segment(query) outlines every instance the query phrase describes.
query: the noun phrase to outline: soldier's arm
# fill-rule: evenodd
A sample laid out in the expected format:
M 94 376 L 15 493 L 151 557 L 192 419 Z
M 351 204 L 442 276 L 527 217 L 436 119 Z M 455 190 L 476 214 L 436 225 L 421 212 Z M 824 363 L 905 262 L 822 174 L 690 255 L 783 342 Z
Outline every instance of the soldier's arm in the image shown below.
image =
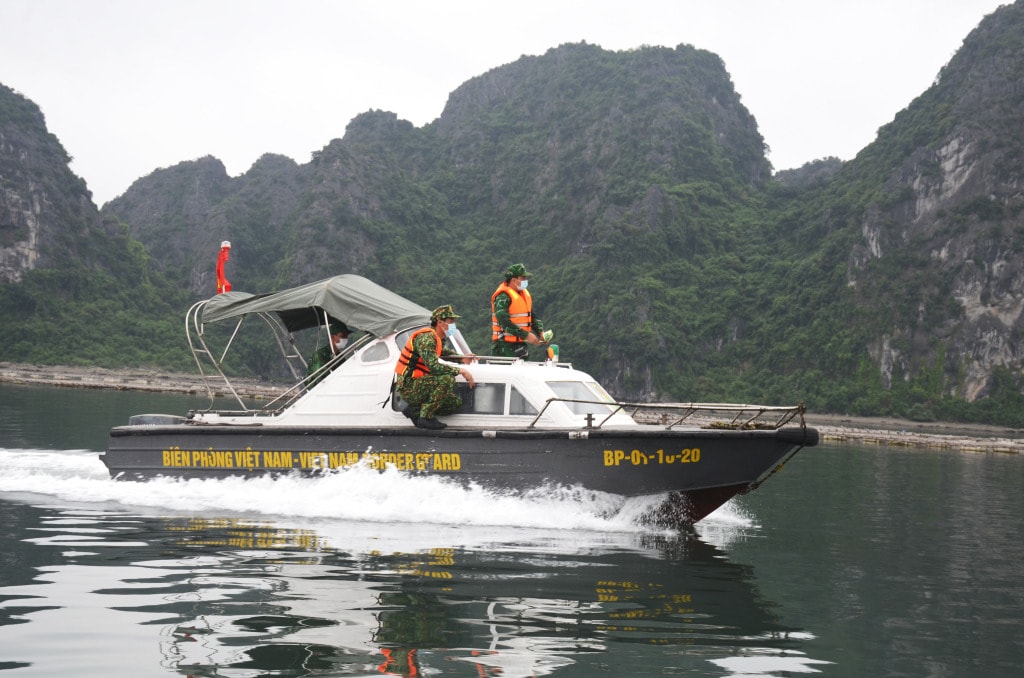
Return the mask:
M 420 334 L 414 341 L 415 347 L 421 358 L 428 368 L 431 374 L 444 374 L 446 373 L 456 375 L 459 373 L 459 368 L 449 365 L 442 364 L 438 360 L 436 349 L 437 336 L 432 332 Z

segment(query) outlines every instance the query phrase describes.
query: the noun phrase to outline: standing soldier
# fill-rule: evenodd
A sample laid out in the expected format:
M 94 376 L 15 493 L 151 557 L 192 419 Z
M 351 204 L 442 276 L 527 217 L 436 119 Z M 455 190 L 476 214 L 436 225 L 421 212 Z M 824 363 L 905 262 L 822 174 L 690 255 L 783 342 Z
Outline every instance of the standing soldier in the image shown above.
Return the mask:
M 504 274 L 504 280 L 492 295 L 492 355 L 496 356 L 525 358 L 527 354 L 527 344 L 539 345 L 550 339 L 550 333 L 544 333 L 542 321 L 533 314 L 532 297 L 527 290 L 528 280 L 532 274 L 527 271 L 521 262 L 508 267 Z
M 457 354 L 442 347 L 445 336 L 455 331 L 458 316 L 450 305 L 437 307 L 431 314 L 431 326 L 414 332 L 407 341 L 395 368 L 398 393 L 408 405 L 403 412 L 417 427 L 434 430 L 445 429 L 446 424 L 437 420 L 436 415 L 447 415 L 456 412 L 462 405 L 461 399 L 454 391 L 455 378 L 460 375 L 464 377 L 471 388 L 476 384 L 468 369 L 440 362 L 439 358 Z

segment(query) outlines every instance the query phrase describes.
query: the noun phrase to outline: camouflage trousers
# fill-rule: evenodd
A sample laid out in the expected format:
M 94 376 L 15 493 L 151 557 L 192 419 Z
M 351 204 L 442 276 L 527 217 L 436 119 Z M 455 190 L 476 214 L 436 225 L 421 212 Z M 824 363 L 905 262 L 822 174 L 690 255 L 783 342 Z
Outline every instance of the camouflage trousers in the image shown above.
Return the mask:
M 491 355 L 501 357 L 513 358 L 518 357 L 526 357 L 526 355 L 517 356 L 516 351 L 518 350 L 521 352 L 526 349 L 527 344 L 520 342 L 508 342 L 503 340 L 499 340 L 492 343 Z
M 419 378 L 399 378 L 397 390 L 402 399 L 414 408 L 419 410 L 419 418 L 431 418 L 437 415 L 447 415 L 455 413 L 462 405 L 461 399 L 454 391 L 455 375 L 426 375 Z

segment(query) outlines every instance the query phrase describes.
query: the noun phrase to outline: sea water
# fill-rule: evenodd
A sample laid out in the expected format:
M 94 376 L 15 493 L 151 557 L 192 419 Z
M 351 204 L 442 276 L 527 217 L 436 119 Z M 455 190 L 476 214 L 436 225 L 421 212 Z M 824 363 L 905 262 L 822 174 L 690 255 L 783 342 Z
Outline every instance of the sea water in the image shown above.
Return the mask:
M 539 488 L 525 497 L 360 468 L 310 479 L 113 482 L 99 459 L 106 428 L 141 410 L 180 414 L 181 397 L 0 386 L 0 671 L 13 676 L 504 676 L 787 676 L 991 676 L 1016 675 L 1024 658 L 1024 589 L 1019 581 L 1024 549 L 1024 462 L 1015 456 L 830 446 L 805 449 L 757 491 L 732 501 L 688 532 L 649 530 L 635 520 L 644 507 L 623 498 L 566 488 Z

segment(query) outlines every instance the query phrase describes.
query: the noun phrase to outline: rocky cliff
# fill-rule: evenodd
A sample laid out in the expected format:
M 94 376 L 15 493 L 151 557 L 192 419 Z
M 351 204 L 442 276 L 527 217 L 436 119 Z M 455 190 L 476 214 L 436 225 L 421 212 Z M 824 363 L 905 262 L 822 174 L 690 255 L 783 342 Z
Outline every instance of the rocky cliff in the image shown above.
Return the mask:
M 0 85 L 0 284 L 21 281 L 26 272 L 42 267 L 60 266 L 69 256 L 87 261 L 90 235 L 104 231 L 102 221 L 85 183 L 69 170 L 70 158 L 60 142 L 46 129 L 44 116 L 36 105 L 7 87 Z
M 520 256 L 538 264 L 587 250 L 603 237 L 596 223 L 614 224 L 651 201 L 649 174 L 655 173 L 670 182 L 738 185 L 757 190 L 771 178 L 756 121 L 742 105 L 718 56 L 686 46 L 613 53 L 592 45 L 562 45 L 539 57 L 528 57 L 476 77 L 455 90 L 438 120 L 420 130 L 390 113 L 371 110 L 350 121 L 343 138 L 330 141 L 308 164 L 279 170 L 262 193 L 241 199 L 240 188 L 262 170 L 258 164 L 237 180 L 226 178 L 218 161 L 209 158 L 154 172 L 104 207 L 106 214 L 124 220 L 143 243 L 173 242 L 183 250 L 157 265 L 188 265 L 192 290 L 204 290 L 202 260 L 216 240 L 242 241 L 237 226 L 244 210 L 260 213 L 264 223 L 252 220 L 252 234 L 288 233 L 276 243 L 284 264 L 273 281 L 281 285 L 337 271 L 373 272 L 387 281 L 395 269 L 389 257 L 395 247 L 430 252 L 435 245 L 448 249 L 450 238 L 483 237 L 501 248 L 502 230 L 511 228 L 525 242 Z M 256 210 L 245 204 L 254 198 L 261 204 Z M 630 177 L 635 185 L 623 186 L 623 176 Z
M 994 368 L 1005 368 L 1019 374 L 1024 356 L 1024 158 L 1024 7 L 1018 2 L 985 19 L 965 40 L 961 49 L 938 76 L 932 87 L 879 131 L 878 139 L 852 162 L 851 174 L 885 177 L 860 219 L 860 237 L 850 252 L 849 284 L 859 291 L 859 304 L 875 308 L 890 320 L 872 339 L 869 350 L 886 382 L 911 379 L 933 364 L 942 367 L 945 392 L 974 402 L 991 388 Z

